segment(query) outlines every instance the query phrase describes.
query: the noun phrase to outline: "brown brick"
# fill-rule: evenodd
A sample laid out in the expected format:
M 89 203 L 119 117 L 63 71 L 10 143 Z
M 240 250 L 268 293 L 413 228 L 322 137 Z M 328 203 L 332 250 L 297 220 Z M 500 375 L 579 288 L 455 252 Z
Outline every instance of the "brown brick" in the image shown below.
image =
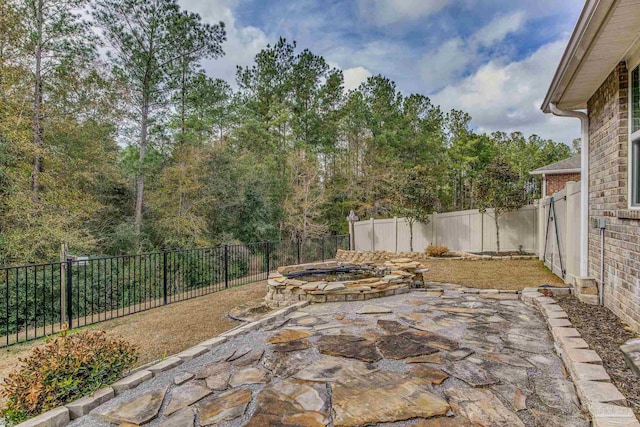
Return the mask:
M 628 71 L 625 63 L 619 63 L 588 102 L 590 143 L 589 148 L 589 219 L 606 218 L 604 295 L 605 304 L 624 321 L 637 330 L 640 323 L 640 285 L 636 278 L 640 276 L 640 212 L 628 210 L 627 190 L 628 180 Z M 588 237 L 589 245 L 589 276 L 601 279 L 600 267 L 601 251 L 600 230 L 590 228 Z

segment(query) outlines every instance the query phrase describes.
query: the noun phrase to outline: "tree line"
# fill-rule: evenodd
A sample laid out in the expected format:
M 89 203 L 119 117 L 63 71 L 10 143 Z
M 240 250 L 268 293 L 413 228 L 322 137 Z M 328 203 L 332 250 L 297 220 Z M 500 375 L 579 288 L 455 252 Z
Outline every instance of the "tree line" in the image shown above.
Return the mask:
M 223 56 L 226 36 L 224 23 L 208 24 L 197 14 L 181 9 L 175 0 L 0 0 L 0 245 L 0 264 L 55 260 L 61 242 L 68 242 L 72 252 L 87 254 L 117 254 L 158 249 L 215 245 L 223 241 L 251 242 L 270 239 L 303 238 L 347 231 L 345 216 L 353 209 L 360 217 L 415 216 L 415 209 L 445 211 L 480 207 L 475 184 L 491 162 L 500 157 L 516 175 L 523 197 L 532 200 L 539 192 L 528 171 L 571 155 L 568 145 L 517 132 L 484 134 L 473 131 L 469 114 L 459 110 L 443 111 L 422 93 L 403 94 L 391 80 L 381 75 L 370 77 L 355 90 L 345 91 L 342 71 L 333 67 L 321 56 L 282 38 L 258 53 L 250 66 L 238 68 L 234 85 L 206 74 L 200 63 Z

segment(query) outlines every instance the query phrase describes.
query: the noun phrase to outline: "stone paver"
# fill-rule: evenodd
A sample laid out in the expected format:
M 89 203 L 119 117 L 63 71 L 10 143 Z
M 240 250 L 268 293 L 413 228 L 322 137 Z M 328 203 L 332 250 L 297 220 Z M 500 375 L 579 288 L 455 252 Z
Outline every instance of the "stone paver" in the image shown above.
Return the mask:
M 281 425 L 306 427 L 391 425 L 395 427 L 508 426 L 588 426 L 590 421 L 578 399 L 579 394 L 587 404 L 627 419 L 630 412 L 614 406 L 622 402 L 608 383 L 602 366 L 574 329 L 566 325 L 565 317 L 551 300 L 528 293 L 528 299 L 545 303 L 546 318 L 555 326 L 549 330 L 545 317 L 535 309 L 516 299 L 518 294 L 494 292 L 464 293 L 454 285 L 441 285 L 442 291 L 415 292 L 378 299 L 374 307 L 365 300 L 312 304 L 297 312 L 283 307 L 277 319 L 205 342 L 182 358 L 170 358 L 153 367 L 154 375 L 149 370 L 122 381 L 114 398 L 72 422 L 72 426 L 102 427 L 130 423 L 154 427 L 192 427 L 214 425 L 228 427 Z M 579 358 L 572 373 L 580 379 L 579 384 L 572 383 L 555 349 L 552 334 L 557 338 L 558 351 Z M 602 415 L 595 425 L 605 425 L 610 419 Z
M 487 389 L 479 389 L 464 386 L 460 387 L 454 387 L 444 390 L 455 412 L 463 415 L 477 425 L 486 426 L 494 426 L 525 427 L 524 423 L 515 413 L 511 411 L 498 399 L 494 393 Z
M 376 348 L 375 343 L 364 338 L 351 335 L 326 335 L 321 337 L 316 343 L 318 349 L 321 353 L 333 356 L 338 356 L 357 359 L 366 362 L 375 362 L 383 358 Z
M 395 422 L 419 417 L 428 418 L 438 415 L 445 415 L 450 407 L 446 400 L 431 392 L 429 388 L 411 376 L 390 372 L 375 371 L 367 375 L 350 378 L 343 378 L 331 386 L 333 408 L 336 413 L 334 421 L 334 426 L 362 426 L 378 422 Z M 365 402 L 375 402 L 375 404 L 362 404 Z
M 291 379 L 275 382 L 266 387 L 258 394 L 256 411 L 247 426 L 258 427 L 273 425 L 298 425 L 302 426 L 327 425 L 330 419 L 329 393 L 325 384 L 322 383 Z
M 267 342 L 271 344 L 276 344 L 289 342 L 298 340 L 306 338 L 312 335 L 310 332 L 299 330 L 289 329 L 285 329 L 271 336 Z
M 188 381 L 194 377 L 194 373 L 187 372 L 182 374 L 175 377 L 174 380 L 174 384 L 177 385 L 181 385 Z
M 221 395 L 213 398 L 206 402 L 202 402 L 199 406 L 200 424 L 204 426 L 213 425 L 217 425 L 225 421 L 229 421 L 237 418 L 243 415 L 251 399 L 251 391 L 246 389 L 238 388 L 224 393 Z
M 96 409 L 96 413 L 97 417 L 114 424 L 123 424 L 127 423 L 140 425 L 148 422 L 157 416 L 162 404 L 167 391 L 168 387 L 163 387 L 150 390 L 143 393 L 131 400 L 127 400 L 116 406 L 109 408 L 100 407 Z
M 193 404 L 212 393 L 211 389 L 193 383 L 189 383 L 173 389 L 168 405 L 164 410 L 164 415 L 170 415 Z
M 187 407 L 177 412 L 161 422 L 157 427 L 194 427 L 195 421 L 195 412 L 193 408 Z

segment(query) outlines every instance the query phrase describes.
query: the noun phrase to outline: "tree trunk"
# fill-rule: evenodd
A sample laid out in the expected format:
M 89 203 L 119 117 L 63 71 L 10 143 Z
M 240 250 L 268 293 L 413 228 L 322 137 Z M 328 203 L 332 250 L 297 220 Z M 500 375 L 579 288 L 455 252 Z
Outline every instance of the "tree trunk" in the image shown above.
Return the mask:
M 499 255 L 500 251 L 500 243 L 499 226 L 498 222 L 499 216 L 494 210 L 494 218 L 496 229 L 496 238 L 497 252 Z
M 140 141 L 139 164 L 136 186 L 136 199 L 134 225 L 135 239 L 137 250 L 141 249 L 140 237 L 142 221 L 142 214 L 144 187 L 144 179 L 145 169 L 144 164 L 146 155 L 148 126 L 149 104 L 148 94 L 147 93 L 143 94 Z
M 37 39 L 35 51 L 34 95 L 33 104 L 33 141 L 35 152 L 33 159 L 33 163 L 31 181 L 32 198 L 35 203 L 40 201 L 39 192 L 40 188 L 39 175 L 42 169 L 42 160 L 41 150 L 44 144 L 43 138 L 44 130 L 42 120 L 42 49 L 43 6 L 43 0 L 39 0 L 37 4 L 36 15 Z
M 185 66 L 186 65 L 182 64 L 181 77 L 181 82 L 180 95 L 181 99 L 180 112 L 180 123 L 181 133 L 179 142 L 182 144 L 185 142 L 186 128 L 186 98 L 187 94 L 186 79 L 186 73 Z

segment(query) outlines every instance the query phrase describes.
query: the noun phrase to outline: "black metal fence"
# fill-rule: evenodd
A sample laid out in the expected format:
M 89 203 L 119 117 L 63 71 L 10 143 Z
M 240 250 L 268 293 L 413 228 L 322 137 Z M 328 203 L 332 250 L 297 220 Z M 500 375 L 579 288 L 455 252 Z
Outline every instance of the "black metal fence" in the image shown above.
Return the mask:
M 280 266 L 333 259 L 338 249 L 349 249 L 349 235 L 337 235 L 303 240 L 224 245 L 209 248 L 177 250 L 141 254 L 73 260 L 41 264 L 0 268 L 0 348 L 60 332 L 64 325 L 79 327 L 143 311 L 160 306 L 212 293 L 228 288 L 267 279 L 269 272 Z

